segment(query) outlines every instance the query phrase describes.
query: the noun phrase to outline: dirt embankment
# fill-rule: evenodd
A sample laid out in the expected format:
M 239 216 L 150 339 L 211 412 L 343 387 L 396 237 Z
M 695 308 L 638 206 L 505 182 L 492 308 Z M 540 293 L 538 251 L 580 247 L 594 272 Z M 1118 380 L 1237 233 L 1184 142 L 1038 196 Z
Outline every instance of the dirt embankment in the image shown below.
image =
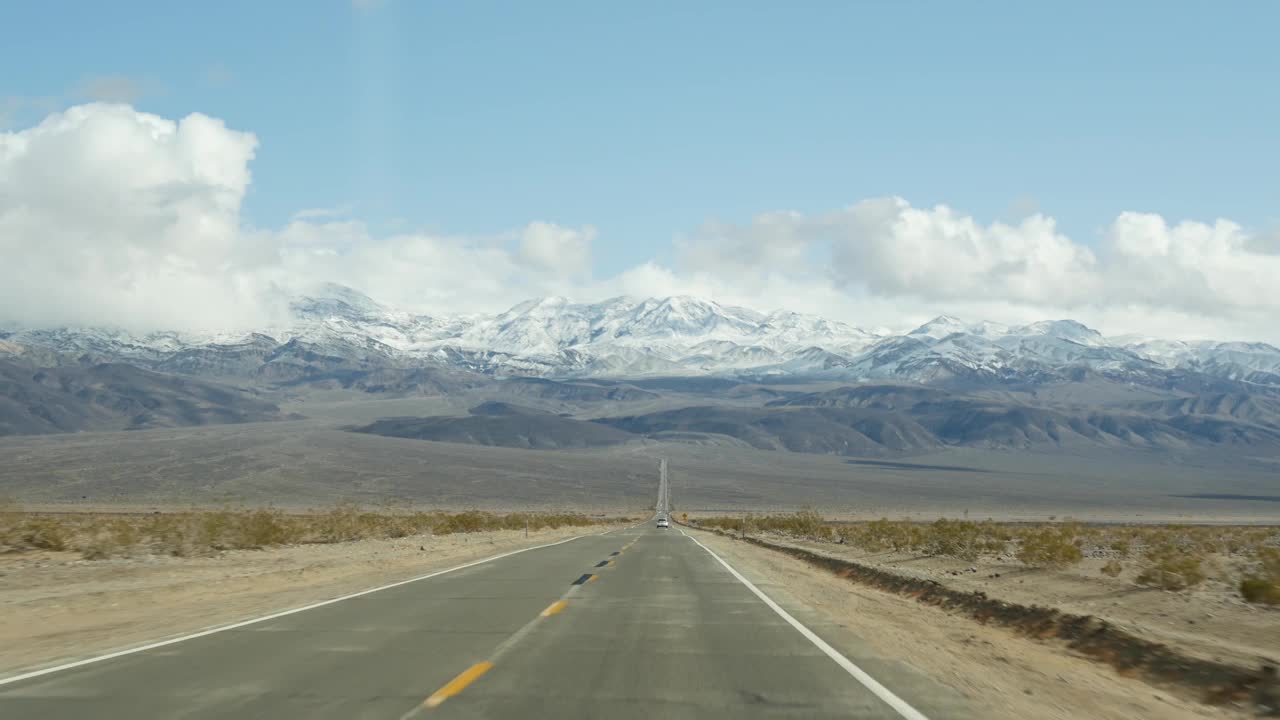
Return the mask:
M 0 674 L 80 658 L 312 603 L 508 551 L 574 536 L 603 532 L 609 525 L 535 531 L 526 539 L 523 531 L 498 531 L 281 547 L 267 550 L 235 550 L 204 557 L 184 558 L 157 556 L 88 561 L 71 552 L 42 552 L 0 555 Z
M 719 551 L 740 561 L 802 602 L 820 610 L 874 644 L 887 655 L 897 657 L 973 696 L 977 702 L 993 707 L 993 717 L 1113 718 L 1234 717 L 1250 715 L 1259 687 L 1268 684 L 1256 665 L 1247 667 L 1191 658 L 1161 644 L 1134 637 L 1095 617 L 1074 617 L 1046 607 L 1031 608 L 940 584 L 811 552 L 793 541 L 784 552 L 718 536 L 708 538 Z M 803 543 L 836 552 L 856 552 L 827 544 Z M 1048 636 L 1065 642 L 1040 643 L 1033 640 Z M 1155 687 L 1137 680 L 1139 676 L 1161 683 Z M 1214 706 L 1198 704 L 1196 697 L 1218 703 Z M 1097 659 L 1123 670 L 1119 675 Z

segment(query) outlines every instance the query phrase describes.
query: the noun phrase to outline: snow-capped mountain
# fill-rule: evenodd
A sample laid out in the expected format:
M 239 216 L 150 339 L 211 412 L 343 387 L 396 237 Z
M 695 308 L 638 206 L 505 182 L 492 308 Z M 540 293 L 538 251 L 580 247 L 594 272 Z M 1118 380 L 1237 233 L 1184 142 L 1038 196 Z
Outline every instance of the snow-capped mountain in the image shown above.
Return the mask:
M 1127 382 L 1169 384 L 1172 374 L 1187 373 L 1227 381 L 1280 388 L 1280 349 L 1263 343 L 1191 342 L 1132 336 L 1109 338 L 1071 319 L 1012 326 L 940 316 L 906 333 L 864 330 L 844 323 L 783 310 L 767 313 L 693 297 L 641 298 L 619 297 L 593 303 L 576 303 L 561 297 L 534 299 L 493 315 L 425 316 L 387 307 L 348 287 L 327 284 L 290 302 L 291 319 L 281 326 L 239 336 L 167 332 L 139 335 L 103 328 L 0 329 L 0 356 L 37 351 L 78 359 L 123 361 L 162 370 L 192 374 L 243 375 L 285 379 L 372 368 L 449 367 L 500 376 L 601 377 L 696 375 L 829 378 L 846 381 L 888 379 L 925 383 L 950 381 L 1016 383 L 1050 382 L 1092 373 Z

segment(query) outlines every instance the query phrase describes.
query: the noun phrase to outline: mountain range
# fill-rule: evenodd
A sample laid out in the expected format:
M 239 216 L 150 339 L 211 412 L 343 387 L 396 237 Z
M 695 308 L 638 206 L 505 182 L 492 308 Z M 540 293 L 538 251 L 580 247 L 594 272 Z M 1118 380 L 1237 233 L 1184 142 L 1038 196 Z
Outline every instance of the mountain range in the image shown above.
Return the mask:
M 786 311 L 766 313 L 686 296 L 640 299 L 623 296 L 594 303 L 575 303 L 559 296 L 530 300 L 497 314 L 422 315 L 389 308 L 346 286 L 326 285 L 313 293 L 292 299 L 289 322 L 248 334 L 163 332 L 136 334 L 109 328 L 0 328 L 0 358 L 24 359 L 35 364 L 121 362 L 156 371 L 217 378 L 251 378 L 274 383 L 326 381 L 389 389 L 420 383 L 429 385 L 448 373 L 494 377 L 593 378 L 718 377 L 752 381 L 885 381 L 965 387 L 1032 387 L 1093 377 L 1138 386 L 1201 391 L 1277 393 L 1280 389 L 1280 349 L 1265 343 L 1172 340 L 1141 336 L 1108 337 L 1074 320 L 1053 320 L 1013 326 L 941 316 L 905 333 L 864 329 L 838 321 Z
M 113 328 L 7 328 L 0 331 L 0 435 L 139 429 L 287 419 L 284 402 L 305 414 L 313 392 L 335 390 L 392 398 L 423 396 L 446 398 L 453 415 L 383 418 L 360 431 L 393 437 L 529 448 L 580 448 L 657 441 L 846 455 L 932 452 L 950 446 L 1015 449 L 1041 446 L 1158 449 L 1280 447 L 1280 349 L 1263 343 L 1193 342 L 1134 336 L 1108 337 L 1072 319 L 1013 326 L 941 316 L 907 332 L 872 330 L 788 310 L 765 313 L 691 297 L 615 298 L 591 304 L 550 297 L 529 301 L 497 314 L 427 316 L 386 307 L 347 287 L 330 285 L 291 301 L 289 321 L 247 333 L 129 332 Z

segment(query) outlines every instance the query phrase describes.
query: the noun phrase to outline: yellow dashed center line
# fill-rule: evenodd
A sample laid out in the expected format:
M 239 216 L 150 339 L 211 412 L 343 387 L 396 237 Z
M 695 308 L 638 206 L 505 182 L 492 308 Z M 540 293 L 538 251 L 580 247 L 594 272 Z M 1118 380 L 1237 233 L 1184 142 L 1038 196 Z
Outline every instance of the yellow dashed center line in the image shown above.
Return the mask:
M 568 605 L 567 600 L 561 599 L 548 606 L 535 618 L 501 644 L 494 652 L 489 661 L 479 662 L 469 667 L 445 685 L 425 699 L 419 706 L 405 715 L 402 720 L 412 717 L 424 710 L 435 708 L 451 697 L 460 693 L 467 687 L 494 667 L 494 662 L 519 640 L 530 632 L 539 623 L 540 619 L 555 615 L 563 611 Z M 565 594 L 566 598 L 580 585 L 598 580 L 600 576 L 593 574 L 583 574 Z M 607 566 L 614 566 L 614 559 L 608 559 Z
M 459 693 L 469 685 L 493 667 L 493 663 L 485 661 L 474 664 L 427 698 L 423 703 L 423 707 L 433 708 L 439 705 L 449 698 Z

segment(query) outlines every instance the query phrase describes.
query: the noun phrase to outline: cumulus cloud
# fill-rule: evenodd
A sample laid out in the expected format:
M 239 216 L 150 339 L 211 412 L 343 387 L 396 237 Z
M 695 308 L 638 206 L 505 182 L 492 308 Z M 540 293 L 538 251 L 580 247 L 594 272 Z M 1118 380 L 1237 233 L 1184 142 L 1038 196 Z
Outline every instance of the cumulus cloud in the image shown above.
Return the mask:
M 1273 291 L 1276 279 L 1280 277 L 1280 255 L 1259 245 L 1236 223 L 1220 219 L 1213 223 L 1185 221 L 1172 226 L 1160 215 L 1125 212 L 1110 227 L 1106 249 L 1110 262 L 1106 269 L 1109 274 L 1108 295 L 1116 300 L 1170 307 L 1186 311 L 1215 313 L 1263 309 L 1280 310 L 1280 299 Z
M 272 286 L 302 291 L 308 281 L 327 280 L 354 286 L 386 304 L 422 312 L 447 313 L 502 310 L 528 297 L 557 294 L 572 294 L 583 287 L 582 278 L 568 278 L 566 271 L 585 267 L 585 260 L 566 256 L 566 265 L 558 267 L 546 252 L 563 244 L 589 243 L 590 229 L 578 230 L 537 222 L 511 237 L 470 238 L 411 232 L 376 238 L 361 221 L 313 221 L 296 219 L 274 236 L 279 244 L 279 264 L 273 271 Z
M 409 233 L 376 238 L 361 221 L 345 218 L 350 208 L 301 210 L 283 229 L 245 230 L 240 207 L 251 179 L 249 167 L 259 143 L 253 134 L 227 128 L 221 121 L 195 113 L 177 122 L 137 111 L 127 105 L 94 103 L 52 114 L 36 127 L 0 136 L 0 322 L 25 325 L 110 325 L 141 329 L 232 329 L 268 325 L 282 318 L 281 299 L 325 280 L 353 285 L 386 302 L 432 312 L 501 309 L 532 295 L 570 292 L 587 279 L 594 228 L 573 229 L 541 221 L 499 238 L 468 238 Z
M 0 133 L 0 256 L 4 260 L 0 278 L 0 304 L 9 320 L 51 323 L 106 321 L 180 326 L 217 323 L 239 315 L 252 323 L 256 303 L 246 270 L 255 256 L 239 229 L 239 206 L 250 180 L 248 165 L 258 144 L 253 134 L 229 130 L 221 121 L 196 113 L 176 122 L 137 112 L 125 105 L 91 104 L 52 114 L 36 127 L 16 133 Z
M 1159 215 L 1125 212 L 1115 219 L 1097 248 L 1082 244 L 1059 232 L 1053 218 L 1037 212 L 1014 224 L 999 222 L 984 224 L 949 207 L 918 208 L 899 197 L 871 199 L 825 214 L 769 213 L 741 226 L 714 223 L 678 243 L 680 261 L 691 271 L 712 272 L 717 266 L 732 268 L 740 283 L 760 292 L 786 278 L 812 280 L 804 292 L 826 294 L 834 286 L 866 310 L 887 299 L 912 318 L 939 312 L 1015 321 L 1070 314 L 1127 332 L 1154 326 L 1198 334 L 1243 333 L 1274 338 L 1280 331 L 1266 325 L 1266 317 L 1280 311 L 1280 296 L 1268 292 L 1268 283 L 1280 276 L 1280 254 L 1272 243 L 1228 220 L 1169 223 Z
M 142 329 L 241 329 L 272 324 L 283 316 L 282 299 L 324 280 L 351 285 L 388 304 L 430 313 L 499 311 L 529 297 L 555 294 L 590 300 L 615 295 L 693 294 L 761 309 L 788 308 L 867 326 L 906 327 L 940 313 L 1012 322 L 1071 316 L 1111 333 L 1136 332 L 1180 336 L 1280 340 L 1280 298 L 1270 287 L 1280 275 L 1280 249 L 1273 235 L 1254 233 L 1229 220 L 1171 222 L 1157 215 L 1123 212 L 1094 246 L 1081 243 L 1060 232 L 1053 218 L 1037 210 L 1014 222 L 984 223 L 947 206 L 916 207 L 900 197 L 873 198 L 825 213 L 770 212 L 741 223 L 712 222 L 676 237 L 672 263 L 649 261 L 604 279 L 591 273 L 598 230 L 537 221 L 498 236 L 474 237 L 422 232 L 375 233 L 348 207 L 299 210 L 283 228 L 247 229 L 241 211 L 258 142 L 255 136 L 198 113 L 173 121 L 120 104 L 94 103 L 51 114 L 35 127 L 0 135 L 0 323 L 29 325 L 111 325 Z
M 591 244 L 597 235 L 595 227 L 588 226 L 582 229 L 565 228 L 551 223 L 538 221 L 530 224 L 520 233 L 519 248 L 520 257 L 528 263 L 547 272 L 562 276 L 580 276 L 589 273 L 591 260 Z

